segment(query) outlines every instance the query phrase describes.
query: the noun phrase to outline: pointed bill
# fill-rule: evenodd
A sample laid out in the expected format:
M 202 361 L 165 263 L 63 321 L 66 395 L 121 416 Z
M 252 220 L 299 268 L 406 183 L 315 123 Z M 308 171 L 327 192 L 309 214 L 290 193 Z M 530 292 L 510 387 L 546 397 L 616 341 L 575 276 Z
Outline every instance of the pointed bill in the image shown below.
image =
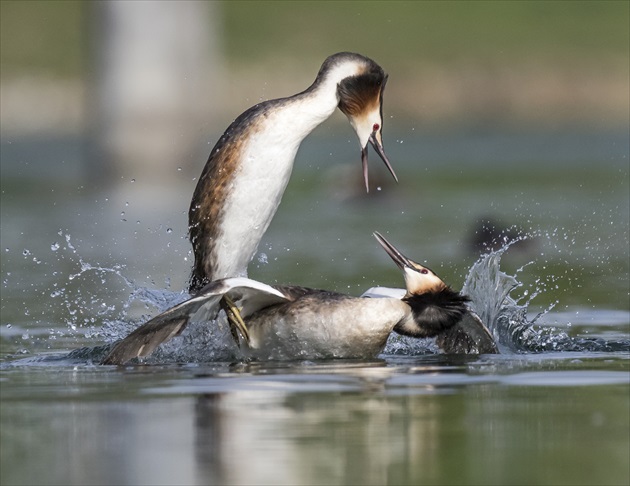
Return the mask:
M 409 259 L 401 253 L 378 232 L 374 232 L 373 234 L 377 240 L 381 245 L 386 252 L 388 254 L 401 270 L 405 270 L 405 268 L 414 268 Z
M 380 135 L 378 131 L 373 131 L 368 140 L 386 166 L 396 182 L 398 182 L 397 176 L 385 153 L 382 143 L 378 139 Z M 368 160 L 368 144 L 366 143 L 362 150 L 361 155 L 363 174 L 366 190 L 369 194 Z

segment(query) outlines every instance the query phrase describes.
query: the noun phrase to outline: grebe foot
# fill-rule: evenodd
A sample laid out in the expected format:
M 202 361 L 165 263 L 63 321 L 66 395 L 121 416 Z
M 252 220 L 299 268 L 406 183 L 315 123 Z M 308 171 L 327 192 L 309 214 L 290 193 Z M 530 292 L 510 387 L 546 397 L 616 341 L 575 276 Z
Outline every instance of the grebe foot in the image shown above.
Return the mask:
M 228 295 L 224 295 L 221 301 L 221 305 L 226 313 L 232 336 L 237 345 L 241 346 L 238 334 L 239 332 L 249 347 L 250 341 L 250 336 L 246 325 L 242 318 L 239 309 Z

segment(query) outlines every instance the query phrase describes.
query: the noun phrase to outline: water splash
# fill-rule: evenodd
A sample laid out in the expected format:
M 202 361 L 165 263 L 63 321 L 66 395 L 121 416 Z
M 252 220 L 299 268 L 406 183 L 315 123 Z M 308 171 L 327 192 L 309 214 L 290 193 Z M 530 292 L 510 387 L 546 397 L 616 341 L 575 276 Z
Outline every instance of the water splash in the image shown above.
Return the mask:
M 509 243 L 500 249 L 484 255 L 473 265 L 469 271 L 462 289 L 462 293 L 471 297 L 471 309 L 477 314 L 493 333 L 496 329 L 494 325 L 504 306 L 517 307 L 521 310 L 526 310 L 526 306 L 518 306 L 515 300 L 510 297 L 510 292 L 516 288 L 522 285 L 516 278 L 501 271 L 500 264 L 503 255 L 513 243 Z
M 507 274 L 500 269 L 501 258 L 513 244 L 528 237 L 524 236 L 508 243 L 498 250 L 481 256 L 477 262 L 470 269 L 463 287 L 461 291 L 472 299 L 470 305 L 473 311 L 477 313 L 493 334 L 502 353 L 535 353 L 549 351 L 593 351 L 597 352 L 626 351 L 630 350 L 630 340 L 608 341 L 600 339 L 570 337 L 563 329 L 538 324 L 557 304 L 557 300 L 531 319 L 528 319 L 529 306 L 536 297 L 544 293 L 548 282 L 554 283 L 557 289 L 556 277 L 552 275 L 548 276 L 539 276 L 536 280 L 532 291 L 524 290 L 520 299 L 513 298 L 512 292 L 524 286 L 515 276 Z M 517 272 L 522 271 L 524 267 L 535 262 L 530 262 L 520 268 Z
M 115 265 L 110 268 L 87 262 L 77 253 L 69 235 L 64 235 L 66 242 L 64 250 L 68 249 L 79 263 L 79 270 L 68 275 L 66 284 L 55 284 L 49 295 L 54 299 L 62 299 L 70 316 L 66 323 L 69 333 L 108 342 L 104 345 L 78 349 L 66 355 L 29 358 L 29 362 L 98 363 L 107 353 L 112 343 L 124 337 L 151 317 L 188 298 L 188 293 L 139 287 L 124 275 L 124 265 Z M 516 275 L 509 275 L 501 270 L 501 259 L 516 241 L 512 241 L 495 251 L 483 255 L 471 266 L 461 291 L 471 297 L 471 309 L 478 314 L 493 334 L 503 354 L 555 351 L 578 351 L 603 352 L 630 351 L 630 341 L 624 336 L 615 340 L 606 340 L 599 338 L 572 338 L 564 330 L 542 324 L 543 319 L 557 303 L 552 304 L 532 319 L 528 318 L 528 308 L 534 299 L 545 292 L 548 282 L 556 283 L 555 275 L 538 275 L 531 289 L 520 282 Z M 227 325 L 221 321 L 210 321 L 197 315 L 191 321 L 182 335 L 163 345 L 152 355 L 143 361 L 147 363 L 192 363 L 241 360 L 242 356 L 232 339 Z M 70 283 L 82 277 L 102 279 L 107 275 L 116 276 L 131 292 L 121 309 L 105 303 L 103 295 L 86 297 L 79 289 L 69 288 Z M 384 351 L 385 355 L 414 356 L 440 353 L 433 339 L 414 339 L 392 333 Z M 138 306 L 144 306 L 145 313 L 139 317 L 131 317 Z M 63 332 L 51 329 L 50 340 L 63 337 Z M 534 262 L 529 262 L 516 271 L 517 275 Z M 59 254 L 56 244 L 50 250 Z M 100 324 L 96 325 L 95 314 Z
M 541 324 L 547 314 L 556 306 L 557 302 L 553 302 L 545 309 L 532 318 L 528 318 L 529 306 L 536 297 L 544 293 L 547 285 L 550 281 L 557 288 L 557 277 L 553 275 L 539 276 L 534 283 L 535 287 L 531 291 L 524 288 L 521 297 L 515 298 L 512 293 L 519 289 L 523 289 L 525 285 L 514 275 L 509 275 L 501 270 L 501 260 L 505 253 L 515 244 L 530 237 L 525 235 L 505 243 L 501 248 L 483 255 L 470 268 L 461 291 L 471 298 L 470 307 L 481 319 L 492 333 L 502 353 L 536 353 L 552 351 L 566 351 L 577 352 L 581 351 L 600 352 L 630 351 L 630 339 L 607 340 L 599 338 L 575 338 L 570 336 L 562 329 Z M 390 355 L 414 355 L 440 352 L 432 339 L 414 339 L 397 335 L 393 332 L 383 353 Z M 535 262 L 529 262 L 518 269 L 518 273 Z

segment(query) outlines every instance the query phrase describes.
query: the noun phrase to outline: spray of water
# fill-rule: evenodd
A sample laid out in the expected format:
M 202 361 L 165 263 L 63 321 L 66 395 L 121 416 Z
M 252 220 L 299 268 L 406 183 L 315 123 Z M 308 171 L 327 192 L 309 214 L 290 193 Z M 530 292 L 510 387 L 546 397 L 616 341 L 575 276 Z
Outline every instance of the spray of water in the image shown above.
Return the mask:
M 493 334 L 502 353 L 532 353 L 550 351 L 617 351 L 630 349 L 630 343 L 626 341 L 608 341 L 601 339 L 572 338 L 562 329 L 538 324 L 558 304 L 557 300 L 532 318 L 528 319 L 528 309 L 533 300 L 544 292 L 550 282 L 558 289 L 556 276 L 539 276 L 535 281 L 533 290 L 523 290 L 520 298 L 513 297 L 513 293 L 525 285 L 514 276 L 505 273 L 500 269 L 501 258 L 513 244 L 526 240 L 529 236 L 522 236 L 504 245 L 498 250 L 481 256 L 477 262 L 470 269 L 462 291 L 472 299 L 471 309 L 478 314 Z M 534 263 L 530 261 L 516 272 L 522 271 L 524 267 Z
M 67 323 L 68 331 L 75 334 L 82 333 L 87 338 L 105 340 L 108 344 L 102 346 L 81 348 L 62 356 L 35 357 L 35 361 L 98 362 L 108 351 L 112 343 L 122 338 L 157 312 L 161 312 L 187 298 L 188 293 L 154 289 L 138 286 L 123 274 L 124 266 L 107 267 L 86 262 L 77 252 L 69 235 L 64 235 L 67 249 L 78 259 L 79 270 L 69 275 L 65 285 L 56 286 L 49 297 L 62 300 L 71 317 Z M 501 259 L 512 245 L 527 238 L 523 236 L 481 256 L 471 267 L 461 291 L 471 298 L 470 307 L 482 320 L 493 334 L 502 353 L 526 353 L 552 351 L 630 351 L 630 342 L 595 339 L 571 338 L 564 330 L 537 324 L 557 303 L 552 304 L 533 318 L 528 318 L 528 308 L 534 298 L 544 292 L 548 281 L 554 282 L 554 277 L 538 276 L 532 289 L 526 288 L 515 275 L 509 275 L 501 270 Z M 162 346 L 145 361 L 151 363 L 234 361 L 242 356 L 233 341 L 227 325 L 221 321 L 208 321 L 201 318 L 190 322 L 183 334 Z M 105 303 L 102 296 L 86 299 L 80 292 L 75 296 L 70 290 L 71 283 L 82 278 L 99 279 L 105 288 L 105 277 L 110 275 L 122 281 L 131 293 L 121 309 Z M 439 349 L 432 339 L 421 340 L 400 336 L 392 333 L 384 351 L 386 355 L 418 355 L 440 353 Z M 95 302 L 99 309 L 96 314 L 101 325 L 95 325 L 94 314 L 82 323 L 77 320 L 79 314 L 90 315 L 89 309 Z M 149 312 L 132 319 L 132 309 L 140 304 Z M 52 329 L 50 339 L 55 339 L 63 333 Z M 50 250 L 57 253 L 61 246 L 55 242 Z M 517 270 L 517 274 L 532 262 Z
M 494 336 L 501 353 L 536 353 L 550 351 L 580 351 L 603 352 L 630 351 L 630 342 L 626 340 L 613 341 L 594 338 L 572 338 L 562 329 L 539 324 L 558 302 L 554 302 L 532 318 L 528 317 L 529 306 L 537 296 L 543 294 L 550 284 L 558 289 L 558 277 L 554 275 L 543 275 L 536 278 L 533 289 L 529 289 L 514 275 L 510 275 L 501 270 L 501 259 L 512 246 L 527 239 L 542 236 L 539 234 L 523 235 L 504 243 L 502 247 L 481 256 L 470 268 L 461 291 L 471 298 L 470 307 L 487 326 Z M 439 352 L 437 346 L 430 340 L 417 340 L 392 334 L 384 351 L 387 355 L 413 355 Z M 517 270 L 517 274 L 533 263 L 530 262 Z M 518 289 L 522 295 L 515 298 Z M 557 236 L 555 233 L 544 237 Z

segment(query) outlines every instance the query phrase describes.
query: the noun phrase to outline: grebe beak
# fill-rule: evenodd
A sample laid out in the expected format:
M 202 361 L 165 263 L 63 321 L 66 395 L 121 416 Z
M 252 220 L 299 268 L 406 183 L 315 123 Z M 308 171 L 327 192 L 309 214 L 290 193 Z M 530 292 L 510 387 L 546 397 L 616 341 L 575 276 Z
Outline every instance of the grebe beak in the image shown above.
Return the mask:
M 401 253 L 378 232 L 374 232 L 373 234 L 379 243 L 400 269 L 404 271 L 406 268 L 415 270 L 415 266 L 414 263 Z
M 383 248 L 402 271 L 405 279 L 408 296 L 421 294 L 438 291 L 447 287 L 445 283 L 430 269 L 408 258 L 401 253 L 378 232 L 374 232 L 374 235 Z
M 376 130 L 371 133 L 368 140 L 386 166 L 396 182 L 398 182 L 398 179 L 386 155 L 382 144 L 380 131 Z M 361 154 L 363 173 L 366 189 L 368 193 L 369 191 L 368 164 L 368 143 L 366 143 L 362 150 Z

